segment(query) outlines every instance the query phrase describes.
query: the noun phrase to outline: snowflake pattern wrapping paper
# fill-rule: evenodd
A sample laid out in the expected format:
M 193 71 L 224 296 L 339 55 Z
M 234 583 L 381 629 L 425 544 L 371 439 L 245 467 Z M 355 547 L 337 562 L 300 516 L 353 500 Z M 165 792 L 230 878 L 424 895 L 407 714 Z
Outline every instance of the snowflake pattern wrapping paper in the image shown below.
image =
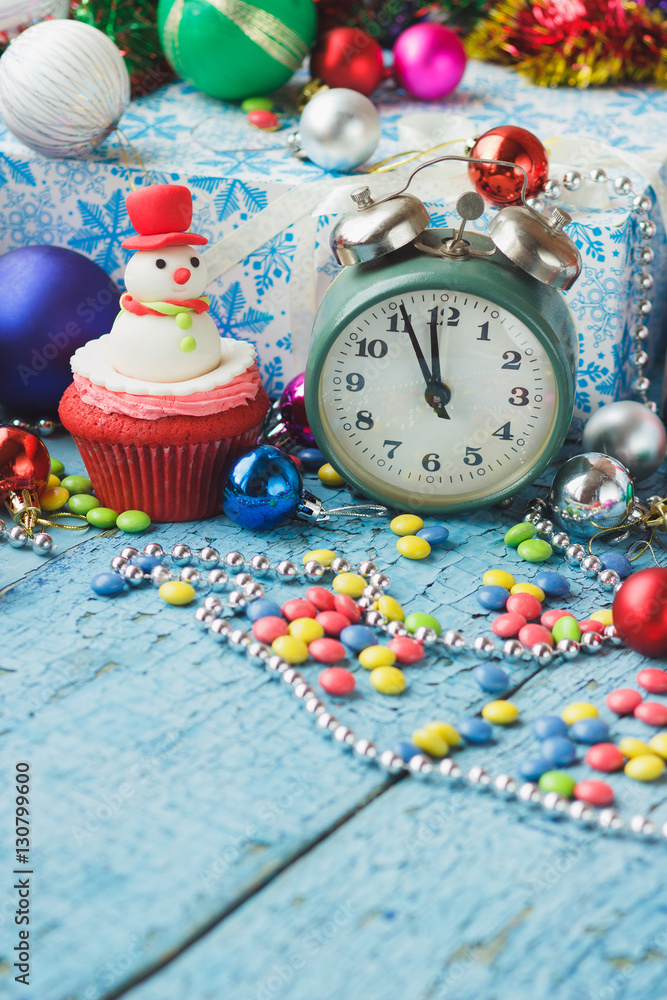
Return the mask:
M 132 103 L 120 125 L 157 181 L 187 184 L 195 198 L 194 227 L 215 245 L 268 208 L 290 189 L 320 181 L 358 186 L 355 177 L 342 178 L 291 157 L 281 144 L 296 119 L 285 116 L 286 129 L 268 136 L 251 130 L 239 108 L 214 101 L 181 81 Z M 547 146 L 557 137 L 578 137 L 582 148 L 598 141 L 636 158 L 645 157 L 662 171 L 665 157 L 652 149 L 667 131 L 667 93 L 635 87 L 580 92 L 537 89 L 503 68 L 470 62 L 460 89 L 439 105 L 408 102 L 390 89 L 376 95 L 384 129 L 376 160 L 406 149 L 398 134 L 402 117 L 420 112 L 434 114 L 433 145 L 442 141 L 443 115 L 451 115 L 450 128 L 460 140 L 500 124 L 512 123 L 535 132 Z M 70 247 L 93 258 L 120 284 L 127 256 L 119 244 L 133 232 L 124 205 L 129 186 L 123 150 L 113 137 L 90 155 L 77 160 L 47 160 L 25 148 L 3 129 L 0 133 L 0 227 L 2 252 L 37 242 Z M 634 303 L 640 297 L 637 216 L 631 212 L 628 199 L 617 197 L 595 209 L 585 202 L 570 210 L 574 220 L 568 231 L 582 253 L 583 273 L 567 297 L 579 333 L 580 353 L 573 432 L 578 433 L 589 415 L 601 404 L 629 395 L 633 371 L 629 360 Z M 327 244 L 329 232 L 347 199 L 342 198 L 299 216 L 210 283 L 211 312 L 223 335 L 248 339 L 256 345 L 266 390 L 275 397 L 302 365 L 293 353 L 295 262 L 310 269 L 311 296 L 305 302 L 312 313 L 337 271 Z M 650 215 L 655 225 L 650 352 L 654 358 L 661 348 L 667 297 L 665 230 L 656 198 Z M 425 196 L 434 226 L 451 226 L 456 216 L 452 206 L 459 189 L 429 178 L 427 171 L 421 173 L 420 195 Z M 628 174 L 636 190 L 651 193 L 651 185 L 633 167 L 621 162 L 608 169 L 609 176 Z M 279 107 L 291 108 L 303 79 L 296 78 L 279 96 Z M 135 184 L 146 183 L 141 170 L 131 168 Z M 483 231 L 491 215 L 488 211 L 474 226 Z

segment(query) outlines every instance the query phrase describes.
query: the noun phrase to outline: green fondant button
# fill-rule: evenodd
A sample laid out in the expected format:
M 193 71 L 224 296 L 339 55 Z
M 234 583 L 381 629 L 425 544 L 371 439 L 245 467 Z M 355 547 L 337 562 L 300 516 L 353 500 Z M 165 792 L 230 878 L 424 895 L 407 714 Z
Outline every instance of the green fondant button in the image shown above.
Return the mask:
M 196 348 L 196 342 L 195 337 L 189 336 L 183 338 L 180 342 L 180 349 L 184 352 L 189 353 L 193 352 Z
M 192 319 L 191 315 L 187 312 L 178 312 L 175 317 L 177 326 L 182 329 L 189 329 L 192 325 Z

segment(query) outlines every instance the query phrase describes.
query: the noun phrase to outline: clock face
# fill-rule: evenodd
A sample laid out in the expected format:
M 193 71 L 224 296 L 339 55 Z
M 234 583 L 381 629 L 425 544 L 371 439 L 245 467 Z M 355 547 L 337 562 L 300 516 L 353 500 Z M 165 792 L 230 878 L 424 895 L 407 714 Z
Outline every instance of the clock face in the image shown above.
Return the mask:
M 508 491 L 535 466 L 552 441 L 558 410 L 558 385 L 550 353 L 529 327 L 509 311 L 478 295 L 437 289 L 421 291 L 386 299 L 359 313 L 331 344 L 321 372 L 319 413 L 326 439 L 341 467 L 366 486 L 392 503 L 434 508 L 467 503 Z

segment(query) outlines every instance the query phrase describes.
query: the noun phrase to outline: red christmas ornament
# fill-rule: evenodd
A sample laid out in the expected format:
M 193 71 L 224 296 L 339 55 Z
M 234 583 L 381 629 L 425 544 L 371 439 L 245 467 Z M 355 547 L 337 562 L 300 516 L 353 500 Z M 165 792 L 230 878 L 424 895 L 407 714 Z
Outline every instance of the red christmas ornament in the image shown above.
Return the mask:
M 385 76 L 382 51 L 377 42 L 359 28 L 347 27 L 337 27 L 323 34 L 318 40 L 311 54 L 310 63 L 311 77 L 319 79 L 332 88 L 349 88 L 369 97 Z
M 20 428 L 11 426 L 1 426 L 0 431 L 0 500 L 5 500 L 13 493 L 27 489 L 34 493 L 44 488 L 50 474 L 50 460 L 48 452 L 40 438 Z
M 544 146 L 533 134 L 522 128 L 509 125 L 491 129 L 476 140 L 470 155 L 474 157 L 507 161 L 517 164 L 525 170 L 528 178 L 526 197 L 533 197 L 541 191 L 548 176 L 548 158 Z M 478 192 L 494 205 L 503 206 L 520 203 L 524 175 L 519 169 L 488 164 L 470 163 L 468 169 L 469 175 Z
M 654 567 L 638 571 L 626 579 L 615 597 L 613 605 L 613 620 L 619 636 L 630 649 L 642 655 L 653 658 L 663 657 L 667 655 L 667 569 Z

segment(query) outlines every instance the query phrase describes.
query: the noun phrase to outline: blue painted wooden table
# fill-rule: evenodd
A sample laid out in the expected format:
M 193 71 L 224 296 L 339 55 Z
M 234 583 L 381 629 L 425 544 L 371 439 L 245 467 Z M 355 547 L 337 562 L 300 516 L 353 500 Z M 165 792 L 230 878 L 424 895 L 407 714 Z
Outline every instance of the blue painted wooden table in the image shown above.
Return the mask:
M 44 561 L 30 552 L 0 548 L 0 653 L 3 832 L 0 901 L 0 993 L 9 1000 L 275 1000 L 340 1000 L 479 1000 L 664 1000 L 667 939 L 664 843 L 611 835 L 443 780 L 396 779 L 325 740 L 288 688 L 216 643 L 194 620 L 194 609 L 166 606 L 152 587 L 129 591 L 112 600 L 95 597 L 88 583 L 132 537 L 91 529 L 80 536 L 60 533 L 58 556 Z M 472 636 L 486 625 L 473 595 L 485 569 L 496 565 L 534 575 L 501 540 L 511 515 L 491 511 L 451 519 L 449 543 L 419 564 L 400 558 L 385 523 L 344 522 L 335 531 L 293 523 L 266 537 L 243 532 L 222 518 L 197 524 L 159 526 L 140 538 L 170 548 L 177 542 L 296 559 L 309 547 L 331 547 L 354 560 L 369 556 L 391 575 L 391 591 L 408 610 L 427 610 Z M 613 736 L 649 734 L 638 720 L 613 720 L 603 701 L 612 687 L 632 686 L 641 658 L 622 649 L 556 667 L 512 666 L 512 699 L 521 711 L 521 724 L 501 731 L 491 745 L 458 752 L 458 763 L 510 771 L 535 749 L 529 721 L 575 700 L 593 700 L 612 724 Z M 357 669 L 357 695 L 332 707 L 343 723 L 385 747 L 431 719 L 455 720 L 478 711 L 486 700 L 472 678 L 473 658 L 465 656 L 453 662 L 441 657 L 407 670 L 409 687 L 400 698 L 385 698 L 371 689 L 366 671 Z M 13 765 L 28 760 L 31 770 L 31 986 L 16 983 L 14 965 L 19 926 L 14 923 Z M 619 812 L 666 821 L 665 781 L 644 786 L 612 774 Z M 604 597 L 568 568 L 578 616 L 605 605 Z M 49 449 L 73 472 L 85 471 L 70 440 L 55 439 Z M 267 593 L 285 599 L 290 588 L 268 585 Z M 301 669 L 314 686 L 319 668 L 306 664 Z M 657 475 L 652 492 L 664 491 L 664 474 Z M 576 777 L 592 773 L 580 763 L 571 770 Z

